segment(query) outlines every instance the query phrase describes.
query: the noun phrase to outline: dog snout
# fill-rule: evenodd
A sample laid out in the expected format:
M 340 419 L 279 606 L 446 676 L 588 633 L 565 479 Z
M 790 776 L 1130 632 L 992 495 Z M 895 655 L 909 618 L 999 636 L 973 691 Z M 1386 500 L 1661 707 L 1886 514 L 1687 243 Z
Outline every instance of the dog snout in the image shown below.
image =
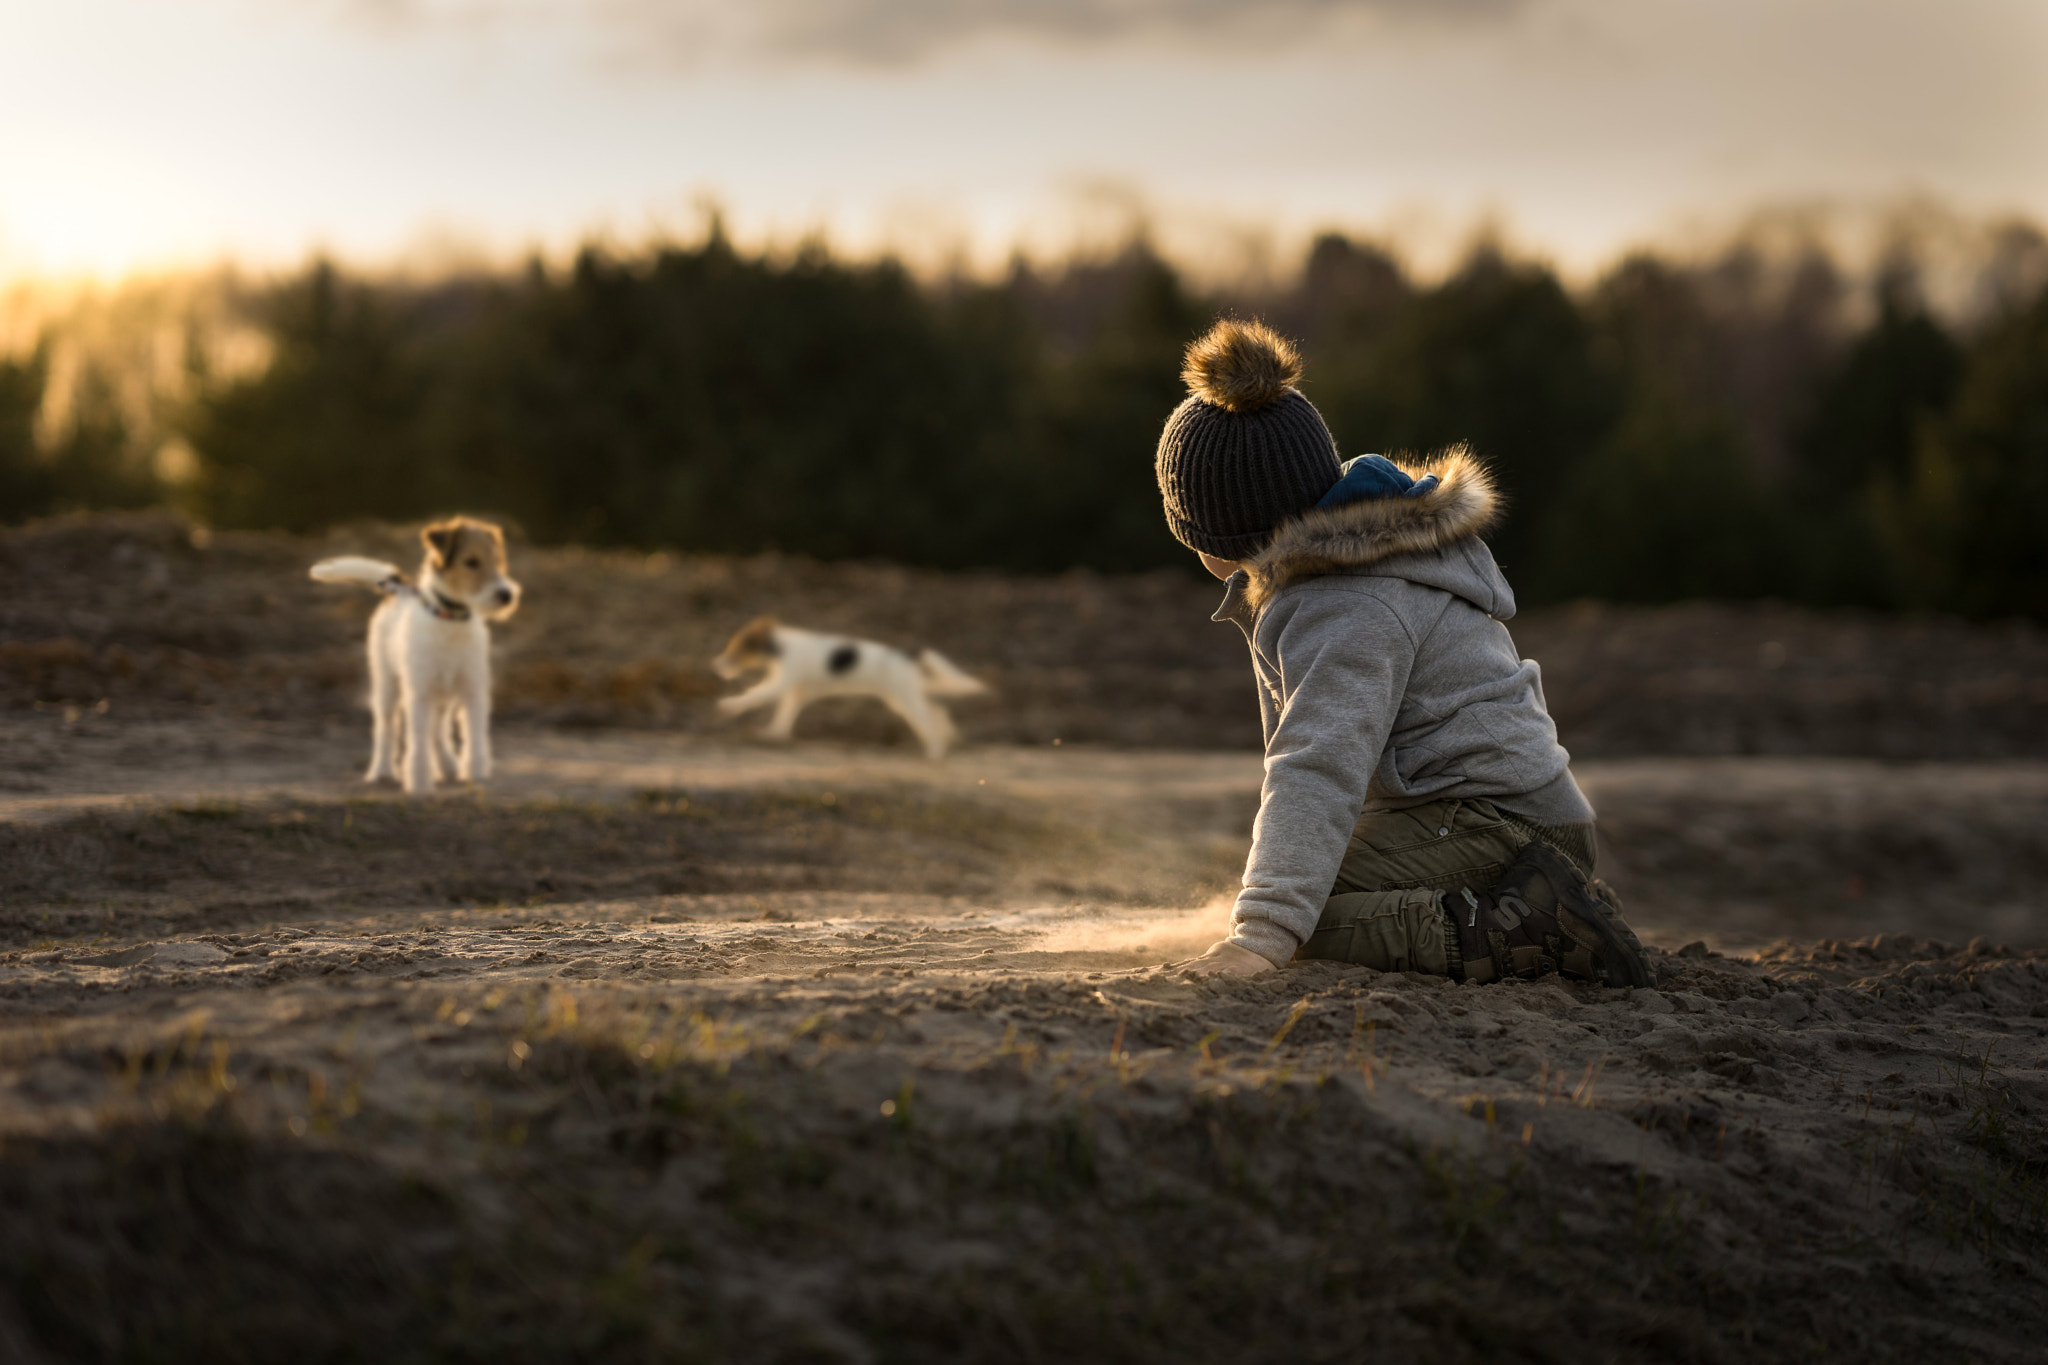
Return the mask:
M 521 594 L 521 586 L 513 580 L 501 578 L 485 594 L 488 614 L 494 619 L 502 620 L 509 617 L 517 608 Z

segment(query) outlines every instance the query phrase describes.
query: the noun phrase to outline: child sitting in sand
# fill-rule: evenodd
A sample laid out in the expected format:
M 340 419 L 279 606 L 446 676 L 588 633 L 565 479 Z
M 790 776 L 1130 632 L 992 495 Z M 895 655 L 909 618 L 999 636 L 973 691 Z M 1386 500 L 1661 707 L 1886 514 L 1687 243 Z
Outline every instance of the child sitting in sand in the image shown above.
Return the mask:
M 1573 779 L 1543 698 L 1537 664 L 1519 659 L 1504 624 L 1515 612 L 1513 594 L 1481 538 L 1500 506 L 1485 468 L 1461 446 L 1405 465 L 1372 454 L 1341 464 L 1321 415 L 1294 386 L 1302 370 L 1292 346 L 1261 324 L 1224 320 L 1188 349 L 1184 374 L 1192 393 L 1166 421 L 1155 464 L 1170 529 L 1229 587 L 1215 619 L 1237 623 L 1250 643 L 1267 749 L 1261 802 L 1229 936 L 1185 966 L 1199 973 L 1259 974 L 1298 958 L 1329 959 L 1479 982 L 1552 973 L 1615 986 L 1654 984 L 1649 960 L 1594 871 L 1594 812 Z

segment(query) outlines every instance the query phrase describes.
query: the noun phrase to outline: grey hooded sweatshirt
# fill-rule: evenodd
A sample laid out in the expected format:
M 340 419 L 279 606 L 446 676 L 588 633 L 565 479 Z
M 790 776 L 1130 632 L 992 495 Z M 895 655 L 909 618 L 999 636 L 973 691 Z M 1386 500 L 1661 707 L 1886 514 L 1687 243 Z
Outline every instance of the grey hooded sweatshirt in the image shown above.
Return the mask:
M 1590 823 L 1595 814 L 1574 781 L 1544 701 L 1538 664 L 1519 658 L 1504 623 L 1515 614 L 1514 596 L 1479 534 L 1494 521 L 1500 503 L 1482 464 L 1458 447 L 1429 461 L 1402 465 L 1411 475 L 1438 474 L 1440 486 L 1414 499 L 1375 499 L 1308 513 L 1280 527 L 1267 547 L 1233 576 L 1215 619 L 1235 622 L 1246 634 L 1259 687 L 1266 756 L 1260 811 L 1233 919 L 1231 940 L 1279 964 L 1289 960 L 1319 922 L 1355 823 L 1366 809 L 1395 809 L 1435 799 L 1480 798 L 1540 826 Z

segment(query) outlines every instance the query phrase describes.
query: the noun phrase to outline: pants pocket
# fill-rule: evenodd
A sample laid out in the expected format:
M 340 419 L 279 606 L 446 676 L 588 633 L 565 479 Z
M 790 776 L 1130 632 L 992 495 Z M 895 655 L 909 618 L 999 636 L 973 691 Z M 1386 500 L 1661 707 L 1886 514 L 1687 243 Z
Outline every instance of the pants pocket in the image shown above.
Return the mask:
M 1445 890 L 1492 881 L 1530 836 L 1502 818 L 1488 802 L 1456 802 L 1462 809 L 1450 810 L 1451 803 L 1440 803 L 1442 808 L 1397 813 L 1399 821 L 1375 815 L 1363 819 L 1349 844 L 1332 887 L 1332 895 L 1422 888 Z M 1425 829 L 1430 837 L 1410 838 L 1411 829 Z
M 1328 899 L 1317 928 L 1296 955 L 1298 959 L 1341 961 L 1385 971 L 1417 971 L 1441 976 L 1450 970 L 1443 916 L 1437 891 L 1411 889 L 1338 894 Z

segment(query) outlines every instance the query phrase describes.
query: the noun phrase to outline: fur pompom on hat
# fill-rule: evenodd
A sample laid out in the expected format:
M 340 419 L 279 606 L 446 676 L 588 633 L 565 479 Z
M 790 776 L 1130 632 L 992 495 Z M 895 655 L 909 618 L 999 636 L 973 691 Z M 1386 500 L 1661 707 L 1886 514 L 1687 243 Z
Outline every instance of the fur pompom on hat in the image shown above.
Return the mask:
M 1223 559 L 1240 560 L 1259 552 L 1280 524 L 1312 508 L 1341 478 L 1335 443 L 1315 407 L 1294 386 L 1303 374 L 1302 362 L 1293 345 L 1260 322 L 1225 319 L 1188 347 L 1182 372 L 1191 394 L 1169 417 L 1157 448 L 1155 467 L 1170 530 L 1186 546 Z
M 1233 413 L 1253 411 L 1281 400 L 1302 377 L 1300 356 L 1291 343 L 1260 322 L 1225 319 L 1188 347 L 1181 376 L 1194 396 Z

